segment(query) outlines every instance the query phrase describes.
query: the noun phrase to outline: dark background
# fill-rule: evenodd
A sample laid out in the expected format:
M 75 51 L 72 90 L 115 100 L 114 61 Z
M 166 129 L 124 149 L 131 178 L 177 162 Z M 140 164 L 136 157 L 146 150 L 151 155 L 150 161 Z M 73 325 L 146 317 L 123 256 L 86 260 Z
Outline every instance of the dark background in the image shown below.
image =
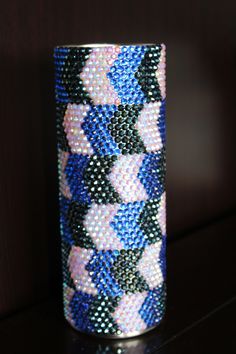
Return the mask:
M 168 232 L 169 240 L 182 237 L 190 230 L 200 227 L 234 211 L 236 206 L 235 120 L 236 46 L 236 6 L 234 1 L 164 1 L 90 1 L 52 1 L 48 0 L 20 1 L 2 1 L 0 15 L 1 53 L 0 57 L 1 77 L 1 129 L 0 150 L 1 156 L 0 197 L 0 316 L 4 316 L 60 291 L 60 254 L 57 193 L 57 173 L 53 57 L 53 46 L 63 44 L 77 44 L 103 42 L 120 43 L 144 42 L 165 43 L 167 48 L 167 200 Z

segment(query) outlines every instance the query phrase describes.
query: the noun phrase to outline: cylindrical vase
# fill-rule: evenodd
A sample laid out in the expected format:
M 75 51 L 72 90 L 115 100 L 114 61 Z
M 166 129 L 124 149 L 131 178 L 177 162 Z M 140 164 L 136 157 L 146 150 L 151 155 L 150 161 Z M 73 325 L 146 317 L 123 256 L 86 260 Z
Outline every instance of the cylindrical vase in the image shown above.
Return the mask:
M 97 44 L 80 46 L 74 45 L 56 47 L 54 53 L 56 82 L 55 87 L 57 118 L 60 213 L 63 280 L 64 313 L 67 320 L 74 328 L 82 332 L 110 338 L 131 337 L 141 334 L 157 326 L 164 316 L 166 296 L 166 258 L 165 254 L 166 236 L 165 159 L 165 45 L 152 44 L 122 45 Z

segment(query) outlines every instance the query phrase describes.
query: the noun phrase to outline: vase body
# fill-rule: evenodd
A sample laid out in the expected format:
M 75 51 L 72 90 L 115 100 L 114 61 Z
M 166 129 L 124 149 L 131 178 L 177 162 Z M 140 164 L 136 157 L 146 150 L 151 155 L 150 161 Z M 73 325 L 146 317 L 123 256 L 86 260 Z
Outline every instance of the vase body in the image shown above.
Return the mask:
M 112 338 L 129 337 L 141 334 L 157 326 L 164 316 L 166 293 L 166 258 L 165 254 L 166 238 L 165 161 L 165 45 L 108 45 L 64 46 L 56 47 L 54 53 L 56 82 L 55 86 L 57 119 L 59 183 L 60 215 L 63 280 L 64 312 L 65 317 L 70 324 L 79 331 Z

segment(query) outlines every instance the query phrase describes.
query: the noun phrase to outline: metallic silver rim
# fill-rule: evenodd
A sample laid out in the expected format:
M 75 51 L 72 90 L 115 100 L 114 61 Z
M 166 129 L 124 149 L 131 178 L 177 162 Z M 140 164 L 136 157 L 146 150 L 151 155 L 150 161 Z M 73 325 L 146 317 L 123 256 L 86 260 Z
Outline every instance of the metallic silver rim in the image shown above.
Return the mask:
M 99 43 L 95 44 L 91 43 L 93 44 L 86 44 L 76 45 L 72 44 L 64 45 L 59 45 L 54 48 L 98 48 L 114 46 L 154 46 L 159 45 L 161 44 L 149 43 L 116 43 L 118 44 L 112 43 Z

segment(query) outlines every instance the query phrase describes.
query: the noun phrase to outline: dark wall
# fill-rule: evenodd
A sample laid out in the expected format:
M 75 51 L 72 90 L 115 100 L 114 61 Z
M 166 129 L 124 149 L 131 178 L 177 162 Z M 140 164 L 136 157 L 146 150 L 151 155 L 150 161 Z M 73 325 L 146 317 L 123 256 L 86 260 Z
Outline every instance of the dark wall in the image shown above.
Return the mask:
M 27 1 L 3 1 L 1 8 L 0 28 L 1 44 L 1 158 L 2 166 L 0 184 L 1 191 L 0 276 L 0 315 L 4 315 L 46 296 L 55 288 L 58 292 L 59 269 L 59 234 L 58 217 L 54 91 L 52 50 L 55 45 L 103 42 L 164 42 L 167 47 L 167 171 L 168 233 L 170 238 L 232 210 L 236 206 L 235 129 L 235 92 L 236 72 L 235 65 L 236 27 L 234 2 L 199 1 L 192 3 L 188 1 L 176 2 L 126 0 L 114 1 L 56 1 L 41 0 Z

